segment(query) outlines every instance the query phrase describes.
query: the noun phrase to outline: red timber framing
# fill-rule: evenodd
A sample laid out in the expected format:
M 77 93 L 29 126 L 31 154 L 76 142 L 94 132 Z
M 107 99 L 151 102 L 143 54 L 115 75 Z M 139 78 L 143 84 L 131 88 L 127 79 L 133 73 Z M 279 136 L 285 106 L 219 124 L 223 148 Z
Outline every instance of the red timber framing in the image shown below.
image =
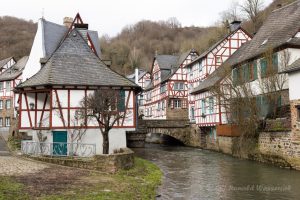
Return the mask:
M 19 111 L 19 129 L 59 129 L 82 128 L 82 127 L 71 124 L 72 115 L 76 110 L 83 109 L 77 106 L 71 105 L 72 98 L 74 104 L 74 99 L 79 100 L 74 96 L 72 96 L 72 91 L 79 91 L 79 90 L 84 92 L 84 97 L 86 97 L 89 92 L 94 91 L 89 89 L 49 89 L 47 90 L 40 90 L 22 91 L 19 95 L 19 99 L 18 101 L 20 106 Z M 135 118 L 136 116 L 136 95 L 134 91 L 130 90 L 125 90 L 127 95 L 125 102 L 125 115 L 132 111 L 132 116 L 128 115 L 126 116 L 133 117 L 131 124 L 125 124 L 126 117 L 119 120 L 114 128 L 135 128 L 136 124 Z M 47 126 L 41 124 L 44 118 L 46 112 L 49 113 L 49 122 Z M 60 119 L 62 126 L 53 125 L 54 115 Z M 28 99 L 29 94 L 34 98 L 30 101 L 35 103 L 34 109 L 31 109 Z M 25 114 L 28 118 L 29 124 L 23 124 L 22 119 Z M 99 128 L 95 125 L 88 125 L 84 127 L 88 129 L 93 128 Z M 60 92 L 66 93 L 67 95 L 66 99 L 62 100 L 62 93 L 60 96 Z M 38 102 L 44 102 L 39 105 Z
M 189 73 L 187 77 L 189 89 L 191 91 L 197 87 L 200 83 L 202 81 L 205 79 L 219 67 L 238 49 L 247 41 L 251 40 L 251 36 L 242 28 L 239 28 L 223 40 L 213 49 L 201 58 L 196 60 L 196 61 L 187 66 L 189 69 Z M 196 110 L 195 99 L 194 95 L 188 95 L 189 111 L 193 106 Z M 190 120 L 192 120 L 190 112 Z
M 174 102 L 180 100 L 180 109 L 188 109 L 187 102 L 188 95 L 187 78 L 187 72 L 186 65 L 190 63 L 198 54 L 195 52 L 191 52 L 180 65 L 176 72 L 166 80 L 162 82 L 161 79 L 161 69 L 155 59 L 152 67 L 152 75 L 154 87 L 149 91 L 145 92 L 145 97 L 150 96 L 152 98 L 146 98 L 145 107 L 145 116 L 151 118 L 163 118 L 163 119 L 167 117 L 167 108 L 175 109 Z
M 68 33 L 67 31 L 65 38 L 74 28 L 76 23 L 77 24 L 84 24 L 84 23 L 79 13 L 77 13 L 68 31 Z M 88 44 L 92 50 L 96 55 L 97 56 L 98 56 L 94 45 L 88 32 L 87 31 Z

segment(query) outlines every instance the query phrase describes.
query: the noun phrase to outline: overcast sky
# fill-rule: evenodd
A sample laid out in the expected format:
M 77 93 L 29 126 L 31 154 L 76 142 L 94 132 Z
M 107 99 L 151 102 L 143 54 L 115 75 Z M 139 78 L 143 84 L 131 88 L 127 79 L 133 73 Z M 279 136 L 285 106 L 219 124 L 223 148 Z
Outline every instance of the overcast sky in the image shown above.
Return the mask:
M 74 17 L 78 11 L 86 24 L 89 23 L 89 28 L 98 31 L 100 35 L 107 34 L 110 36 L 114 36 L 121 31 L 125 25 L 129 25 L 144 19 L 157 21 L 160 20 L 166 20 L 171 17 L 175 17 L 180 21 L 183 26 L 206 26 L 213 25 L 216 21 L 220 19 L 220 13 L 229 8 L 233 1 L 234 0 L 0 0 L 0 16 L 8 15 L 26 19 L 30 19 L 35 22 L 44 15 L 44 19 L 57 23 L 62 24 L 63 17 L 67 16 Z M 264 5 L 268 5 L 273 0 L 264 0 Z M 243 2 L 243 0 L 237 0 L 234 2 Z

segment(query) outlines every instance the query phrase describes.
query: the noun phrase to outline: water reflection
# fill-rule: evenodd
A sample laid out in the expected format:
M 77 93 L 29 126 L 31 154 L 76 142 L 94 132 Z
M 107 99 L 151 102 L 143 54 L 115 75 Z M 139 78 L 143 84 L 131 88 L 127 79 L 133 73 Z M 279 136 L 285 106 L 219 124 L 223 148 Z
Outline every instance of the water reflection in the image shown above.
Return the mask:
M 163 184 L 157 192 L 162 196 L 157 199 L 202 199 L 209 200 L 230 199 L 234 200 L 253 199 L 257 200 L 262 199 L 276 200 L 295 199 L 300 199 L 300 172 L 292 170 L 288 170 L 282 169 L 268 165 L 245 160 L 241 160 L 222 154 L 194 148 L 154 145 L 147 145 L 145 149 L 134 149 L 137 155 L 154 162 L 160 167 L 164 174 Z

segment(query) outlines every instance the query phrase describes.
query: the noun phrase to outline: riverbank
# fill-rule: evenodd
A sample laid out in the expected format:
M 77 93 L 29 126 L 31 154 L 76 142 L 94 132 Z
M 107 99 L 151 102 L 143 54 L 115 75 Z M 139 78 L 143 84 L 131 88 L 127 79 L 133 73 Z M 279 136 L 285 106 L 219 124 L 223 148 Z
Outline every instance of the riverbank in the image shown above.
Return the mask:
M 0 174 L 0 199 L 52 199 L 133 199 L 154 199 L 156 195 L 156 190 L 161 181 L 162 173 L 156 165 L 143 159 L 135 157 L 135 167 L 129 170 L 124 170 L 112 175 L 98 172 L 79 169 L 54 165 L 49 165 L 37 172 L 19 175 L 8 175 Z

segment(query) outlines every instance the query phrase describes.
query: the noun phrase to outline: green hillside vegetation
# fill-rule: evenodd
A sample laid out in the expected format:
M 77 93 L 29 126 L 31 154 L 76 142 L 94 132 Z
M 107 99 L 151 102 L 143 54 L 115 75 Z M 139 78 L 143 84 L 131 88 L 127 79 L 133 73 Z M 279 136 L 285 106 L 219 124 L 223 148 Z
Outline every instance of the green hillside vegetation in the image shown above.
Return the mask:
M 272 10 L 276 9 L 278 4 L 286 5 L 296 0 L 275 0 L 264 9 L 260 6 L 254 18 L 242 11 L 241 6 L 233 2 L 233 6 L 224 11 L 220 16 L 220 20 L 214 26 L 208 27 L 182 27 L 180 22 L 174 17 L 164 21 L 155 22 L 147 20 L 140 21 L 135 24 L 125 26 L 117 36 L 113 37 L 107 35 L 100 37 L 100 42 L 102 54 L 102 59 L 112 61 L 112 68 L 117 71 L 126 75 L 132 73 L 134 68 L 138 67 L 149 71 L 155 54 L 176 54 L 184 52 L 190 49 L 194 49 L 201 53 L 221 38 L 228 32 L 227 27 L 229 22 L 235 19 L 243 21 L 242 27 L 252 34 L 257 31 Z M 29 55 L 31 47 L 37 26 L 31 21 L 6 16 L 0 18 L 0 59 L 12 56 L 19 58 L 25 55 Z M 263 2 L 263 0 L 244 0 L 247 2 Z

